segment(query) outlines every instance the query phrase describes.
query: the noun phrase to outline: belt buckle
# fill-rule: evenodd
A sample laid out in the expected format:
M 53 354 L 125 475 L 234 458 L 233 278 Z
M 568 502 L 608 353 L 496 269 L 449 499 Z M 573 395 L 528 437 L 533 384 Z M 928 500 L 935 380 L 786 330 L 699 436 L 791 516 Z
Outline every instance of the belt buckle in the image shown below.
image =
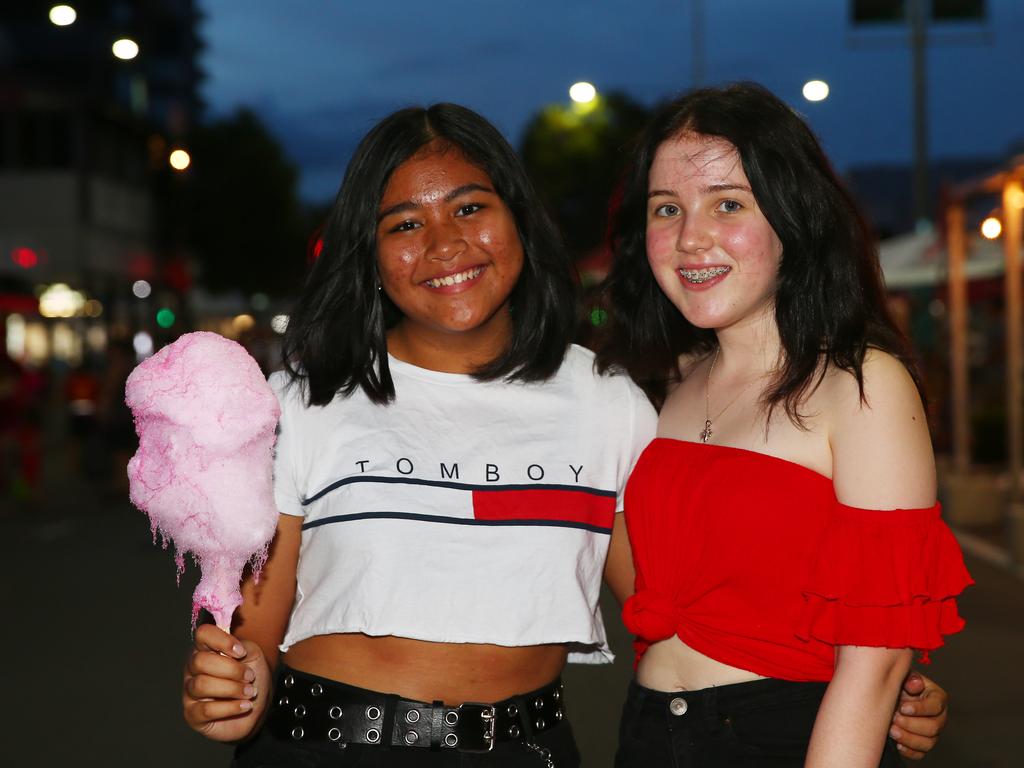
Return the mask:
M 459 732 L 458 749 L 464 752 L 482 753 L 489 752 L 493 749 L 495 740 L 496 720 L 496 709 L 494 705 L 469 702 L 458 705 L 459 719 L 455 730 Z M 475 725 L 470 727 L 469 723 L 474 717 L 483 722 L 484 728 L 482 733 Z

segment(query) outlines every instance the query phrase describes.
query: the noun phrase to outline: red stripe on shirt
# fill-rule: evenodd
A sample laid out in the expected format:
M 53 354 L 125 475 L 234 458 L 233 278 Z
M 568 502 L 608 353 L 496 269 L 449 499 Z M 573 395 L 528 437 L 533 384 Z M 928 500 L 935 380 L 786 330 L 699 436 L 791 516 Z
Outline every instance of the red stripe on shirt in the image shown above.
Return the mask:
M 495 490 L 491 491 L 472 491 L 474 518 L 482 520 L 548 520 L 581 523 L 610 529 L 613 524 L 615 509 L 615 497 L 599 496 L 583 492 L 560 490 Z

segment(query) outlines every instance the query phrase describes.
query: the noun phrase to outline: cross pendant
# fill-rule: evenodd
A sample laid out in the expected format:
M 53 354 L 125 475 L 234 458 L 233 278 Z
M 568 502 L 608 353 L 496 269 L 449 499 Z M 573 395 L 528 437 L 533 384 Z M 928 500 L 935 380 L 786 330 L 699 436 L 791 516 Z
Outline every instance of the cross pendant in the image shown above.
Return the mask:
M 703 429 L 700 434 L 700 439 L 702 443 L 708 443 L 713 433 L 711 428 L 712 420 L 706 420 L 705 425 Z

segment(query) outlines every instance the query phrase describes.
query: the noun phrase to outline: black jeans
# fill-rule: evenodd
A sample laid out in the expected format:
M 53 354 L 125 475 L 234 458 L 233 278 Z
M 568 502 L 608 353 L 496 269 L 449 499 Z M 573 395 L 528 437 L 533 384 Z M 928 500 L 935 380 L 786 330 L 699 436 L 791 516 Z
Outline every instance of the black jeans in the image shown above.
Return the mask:
M 803 766 L 815 718 L 827 685 L 823 683 L 802 683 L 768 679 L 692 691 L 669 693 L 654 691 L 631 682 L 620 725 L 620 742 L 615 762 L 616 768 L 795 768 Z M 887 739 L 879 768 L 891 768 L 903 765 L 893 742 Z

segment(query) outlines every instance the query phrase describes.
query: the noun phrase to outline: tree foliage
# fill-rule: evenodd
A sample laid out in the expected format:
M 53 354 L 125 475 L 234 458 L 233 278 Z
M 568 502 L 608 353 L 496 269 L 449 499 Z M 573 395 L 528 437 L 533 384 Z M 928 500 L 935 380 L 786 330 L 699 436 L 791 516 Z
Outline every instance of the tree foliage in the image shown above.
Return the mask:
M 243 109 L 229 117 L 200 127 L 193 133 L 190 148 L 193 162 L 179 196 L 189 228 L 189 242 L 198 259 L 201 269 L 198 282 L 213 291 L 236 290 L 282 295 L 295 287 L 304 269 L 308 232 L 297 198 L 297 172 L 278 142 L 251 111 Z
M 602 94 L 590 105 L 552 105 L 545 108 L 532 119 L 525 130 L 521 150 L 523 160 L 544 203 L 564 234 L 571 249 L 577 254 L 583 254 L 600 243 L 606 224 L 608 204 L 628 154 L 629 144 L 639 132 L 648 117 L 648 111 L 621 93 Z

